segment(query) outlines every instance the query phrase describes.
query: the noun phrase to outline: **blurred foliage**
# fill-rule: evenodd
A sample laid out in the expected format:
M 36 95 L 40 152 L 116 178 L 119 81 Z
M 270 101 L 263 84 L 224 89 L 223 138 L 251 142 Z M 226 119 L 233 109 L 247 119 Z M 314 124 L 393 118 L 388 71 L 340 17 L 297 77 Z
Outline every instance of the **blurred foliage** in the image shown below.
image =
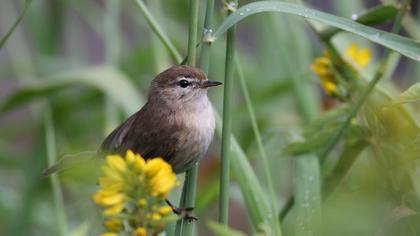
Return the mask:
M 29 1 L 0 0 L 0 37 L 4 37 L 24 11 L 24 16 L 0 51 L 0 235 L 93 235 L 103 231 L 99 209 L 95 208 L 90 197 L 97 188 L 95 183 L 98 173 L 97 162 L 87 162 L 59 174 L 65 206 L 58 210 L 50 181 L 40 176 L 46 167 L 50 144 L 47 126 L 53 129 L 57 158 L 90 150 L 96 150 L 109 129 L 110 121 L 121 122 L 143 104 L 149 83 L 157 73 L 175 63 L 163 45 L 153 33 L 133 1 L 119 1 L 118 16 L 110 14 L 106 1 L 56 0 L 32 1 L 25 13 Z M 308 162 L 296 167 L 295 158 L 322 153 L 338 128 L 343 124 L 352 106 L 375 72 L 383 53 L 383 48 L 361 37 L 291 15 L 268 13 L 249 17 L 237 27 L 237 56 L 240 60 L 264 146 L 269 162 L 280 212 L 290 195 L 297 193 L 298 199 L 305 200 L 306 179 L 299 179 L 300 190 L 293 187 L 293 182 L 306 174 L 300 172 Z M 345 131 L 341 139 L 325 160 L 320 161 L 322 200 L 322 235 L 420 235 L 420 166 L 419 89 L 420 67 L 417 61 L 401 57 L 393 53 L 387 67 L 387 72 Z M 246 194 L 252 195 L 253 189 L 246 193 L 240 187 L 241 175 L 235 175 L 232 184 L 230 227 L 236 231 L 206 221 L 215 219 L 218 190 L 218 149 L 220 141 L 216 136 L 207 156 L 201 164 L 196 213 L 200 220 L 196 227 L 197 235 L 242 235 L 239 231 L 248 234 L 271 234 L 267 224 L 254 225 L 256 210 L 250 209 Z M 344 103 L 326 95 L 319 86 L 319 81 L 309 68 L 312 61 L 333 45 L 339 58 L 352 42 L 371 49 L 374 59 L 367 68 L 344 71 L 347 66 L 337 65 L 338 72 L 351 82 L 350 96 Z M 308 7 L 357 21 L 389 32 L 400 6 L 394 1 L 350 1 L 342 0 L 320 1 L 298 1 Z M 257 175 L 259 188 L 266 191 L 259 149 L 240 84 L 237 79 L 234 84 L 233 105 L 233 132 L 237 140 L 233 145 L 243 160 L 233 168 L 245 169 Z M 152 0 L 146 2 L 149 9 L 180 53 L 186 55 L 188 32 L 188 1 L 174 1 Z M 215 80 L 223 80 L 225 45 L 222 37 L 212 44 L 212 54 L 208 77 Z M 402 35 L 419 40 L 419 1 L 412 1 L 411 9 L 402 21 Z M 297 214 L 306 214 L 301 204 L 296 211 L 292 210 L 282 222 L 283 235 L 293 235 L 301 231 Z M 210 91 L 210 96 L 216 110 L 220 113 L 223 96 L 221 90 Z M 214 25 L 219 27 L 224 18 L 222 1 L 216 1 Z M 110 35 L 105 19 L 111 17 L 118 18 L 119 23 Z M 110 61 L 106 55 L 115 42 L 120 52 Z M 67 228 L 62 232 L 58 215 L 60 211 L 66 215 Z M 199 26 L 203 24 L 204 4 L 200 5 Z M 52 124 L 45 119 L 49 111 L 52 118 Z M 331 38 L 331 46 L 324 43 Z M 170 196 L 177 203 L 177 196 Z M 239 6 L 249 3 L 240 1 Z

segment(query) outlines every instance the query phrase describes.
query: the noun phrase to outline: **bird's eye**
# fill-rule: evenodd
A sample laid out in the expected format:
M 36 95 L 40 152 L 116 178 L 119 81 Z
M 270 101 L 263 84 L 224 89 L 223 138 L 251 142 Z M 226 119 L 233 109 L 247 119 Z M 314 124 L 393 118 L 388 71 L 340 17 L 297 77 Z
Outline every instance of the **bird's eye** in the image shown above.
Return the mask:
M 186 80 L 182 79 L 184 80 L 180 80 L 179 82 L 179 86 L 183 88 L 185 88 L 189 86 L 190 84 L 190 82 Z

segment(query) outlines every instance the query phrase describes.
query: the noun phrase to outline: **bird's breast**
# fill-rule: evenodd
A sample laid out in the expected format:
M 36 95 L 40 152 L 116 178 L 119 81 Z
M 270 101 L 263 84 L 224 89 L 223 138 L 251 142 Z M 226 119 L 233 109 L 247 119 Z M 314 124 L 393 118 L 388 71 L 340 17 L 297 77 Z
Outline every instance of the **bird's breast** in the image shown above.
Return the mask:
M 213 109 L 210 103 L 198 111 L 190 112 L 185 112 L 177 115 L 177 123 L 181 125 L 182 132 L 179 132 L 177 136 L 178 149 L 172 164 L 173 167 L 178 173 L 180 169 L 181 172 L 187 169 L 205 154 L 211 141 L 212 140 L 215 126 L 215 121 Z

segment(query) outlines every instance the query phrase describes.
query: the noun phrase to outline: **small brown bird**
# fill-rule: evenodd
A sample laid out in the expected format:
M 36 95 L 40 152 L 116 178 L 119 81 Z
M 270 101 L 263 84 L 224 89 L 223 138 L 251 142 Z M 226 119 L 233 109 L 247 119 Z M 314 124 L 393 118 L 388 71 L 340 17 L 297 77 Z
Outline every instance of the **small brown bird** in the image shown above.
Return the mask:
M 117 153 L 123 155 L 129 149 L 147 159 L 155 157 L 161 157 L 171 165 L 175 173 L 181 173 L 187 170 L 205 154 L 213 137 L 215 122 L 213 109 L 207 95 L 207 88 L 220 85 L 222 82 L 209 81 L 206 76 L 200 69 L 184 65 L 171 67 L 158 75 L 151 83 L 147 102 L 144 106 L 108 135 L 101 145 L 101 151 L 105 153 Z
M 107 154 L 117 154 L 124 155 L 128 149 L 141 155 L 146 159 L 157 157 L 162 157 L 171 165 L 175 173 L 181 173 L 187 170 L 204 155 L 212 139 L 215 126 L 215 120 L 213 110 L 207 96 L 207 88 L 223 84 L 216 81 L 209 81 L 206 76 L 200 69 L 184 65 L 171 67 L 158 75 L 151 83 L 147 103 L 137 112 L 130 117 L 107 136 L 98 152 L 88 151 L 72 155 L 66 155 L 57 163 L 44 170 L 41 176 L 46 177 L 52 174 L 82 163 L 97 157 L 102 157 Z

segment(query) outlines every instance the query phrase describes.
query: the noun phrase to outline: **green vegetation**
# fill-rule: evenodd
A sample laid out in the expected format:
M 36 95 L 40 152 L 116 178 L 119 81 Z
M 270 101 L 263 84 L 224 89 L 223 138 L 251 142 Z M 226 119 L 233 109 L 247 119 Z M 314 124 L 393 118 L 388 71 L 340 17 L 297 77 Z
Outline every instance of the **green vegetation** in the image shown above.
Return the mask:
M 107 133 L 144 104 L 149 83 L 156 74 L 172 65 L 184 63 L 202 68 L 210 79 L 224 82 L 223 88 L 211 91 L 210 96 L 217 114 L 216 136 L 207 156 L 186 175 L 183 188 L 178 185 L 168 198 L 182 207 L 196 207 L 193 215 L 200 219 L 192 224 L 183 219 L 166 227 L 167 235 L 398 235 L 420 235 L 420 82 L 420 4 L 411 0 L 367 1 L 358 0 L 304 1 L 168 1 L 158 0 L 92 1 L 70 0 L 44 1 L 18 1 L 4 0 L 0 5 L 0 235 L 95 235 L 105 232 L 100 211 L 92 201 L 100 171 L 98 161 L 90 157 Z M 43 169 L 61 160 L 62 171 L 47 178 L 41 177 Z

